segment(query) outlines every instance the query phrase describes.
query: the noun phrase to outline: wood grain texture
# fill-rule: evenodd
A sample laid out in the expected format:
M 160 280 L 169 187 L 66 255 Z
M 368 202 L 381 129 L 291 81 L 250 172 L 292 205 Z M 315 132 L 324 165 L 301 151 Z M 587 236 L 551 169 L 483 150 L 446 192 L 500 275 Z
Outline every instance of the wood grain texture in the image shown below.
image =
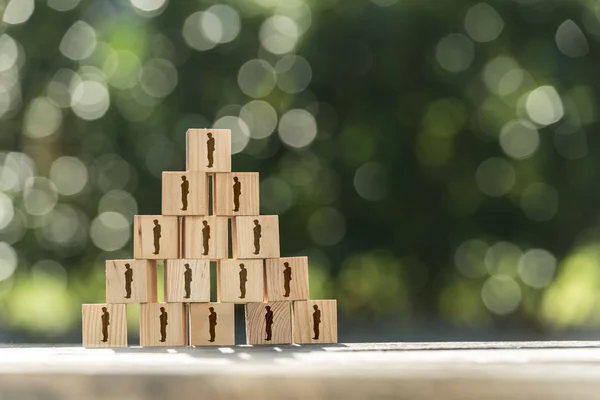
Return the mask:
M 179 258 L 179 221 L 177 216 L 136 215 L 134 218 L 134 259 L 175 259 Z M 160 228 L 160 237 L 156 237 L 157 227 L 155 220 Z
M 165 302 L 210 302 L 210 260 L 188 259 L 179 259 L 177 260 L 165 260 L 164 271 L 164 296 Z
M 301 344 L 337 343 L 338 339 L 337 330 L 337 300 L 308 300 L 304 301 L 293 301 L 293 331 L 294 343 Z M 317 329 L 315 331 L 315 325 L 317 325 Z
M 144 303 L 140 305 L 140 346 L 185 346 L 187 343 L 187 314 L 184 303 Z M 166 312 L 166 324 L 162 330 L 161 317 L 165 318 L 161 308 Z
M 278 216 L 243 216 L 233 218 L 232 227 L 232 231 L 235 236 L 235 240 L 233 240 L 233 248 L 234 258 L 242 259 L 257 258 L 280 258 L 279 229 Z M 260 235 L 257 235 L 258 231 L 258 227 L 260 227 Z
M 231 130 L 227 129 L 188 129 L 186 136 L 187 141 L 186 168 L 189 171 L 226 172 L 231 171 Z M 212 162 L 211 164 L 209 148 L 213 147 L 209 145 L 209 132 L 214 140 L 214 150 L 212 153 Z
M 291 344 L 292 338 L 291 302 L 283 302 L 255 303 L 247 303 L 245 307 L 246 329 L 246 338 L 247 344 L 255 345 L 270 344 Z M 271 337 L 268 341 L 268 314 L 269 308 L 272 313 Z
M 219 302 L 231 303 L 263 302 L 265 297 L 264 282 L 264 269 L 263 260 L 247 260 L 228 259 L 224 260 L 220 260 L 217 265 L 217 296 Z
M 600 341 L 553 341 L 515 342 L 442 342 L 350 343 L 327 345 L 279 346 L 278 352 L 270 346 L 254 346 L 177 348 L 171 351 L 151 349 L 134 349 L 122 351 L 59 346 L 40 346 L 0 345 L 0 398 L 7 400 L 59 399 L 64 400 L 141 400 L 188 399 L 276 400 L 302 398 L 314 400 L 349 399 L 474 400 L 566 400 L 597 400 L 600 389 Z M 445 329 L 440 326 L 435 328 L 443 337 Z
M 202 259 L 217 260 L 227 258 L 228 254 L 228 217 L 209 216 L 201 217 L 187 216 L 189 217 L 183 217 L 184 233 L 183 247 L 184 251 L 184 258 L 189 259 Z M 207 242 L 205 241 L 206 227 L 210 227 L 210 235 Z M 203 222 L 206 221 L 206 226 Z
M 308 257 L 286 257 L 288 258 L 270 259 L 265 260 L 266 285 L 267 297 L 267 301 L 302 300 L 310 299 L 309 284 Z
M 235 333 L 234 304 L 220 303 L 195 303 L 190 305 L 190 325 L 191 329 L 190 338 L 190 345 L 197 346 L 230 346 L 235 344 Z M 216 322 L 213 333 L 211 327 L 215 323 L 211 323 L 211 317 Z
M 141 260 L 130 259 L 126 260 L 108 260 L 105 262 L 106 274 L 106 303 L 122 303 L 131 304 L 151 302 L 157 302 L 157 268 L 155 260 Z
M 259 177 L 259 173 L 255 172 L 234 172 L 232 173 L 219 173 L 215 174 L 215 191 L 214 214 L 226 216 L 251 216 L 260 214 Z M 239 188 L 239 195 L 235 195 L 238 193 Z
M 82 343 L 84 347 L 124 347 L 128 346 L 127 337 L 126 304 L 82 304 Z M 102 309 L 106 307 L 106 312 Z
M 207 196 L 208 190 L 208 177 L 206 173 L 189 171 L 187 172 L 163 172 L 162 177 L 162 214 L 182 216 L 187 215 L 208 215 L 208 200 Z

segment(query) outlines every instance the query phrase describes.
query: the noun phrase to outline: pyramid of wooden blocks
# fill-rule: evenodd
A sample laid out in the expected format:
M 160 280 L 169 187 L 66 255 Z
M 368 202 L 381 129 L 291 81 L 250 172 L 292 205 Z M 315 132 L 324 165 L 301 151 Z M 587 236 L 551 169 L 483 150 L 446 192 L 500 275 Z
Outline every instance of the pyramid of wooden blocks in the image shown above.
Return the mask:
M 308 257 L 281 257 L 279 242 L 279 221 L 276 215 L 260 215 L 259 174 L 255 172 L 231 172 L 231 131 L 226 129 L 189 129 L 187 133 L 186 171 L 162 173 L 162 215 L 135 215 L 134 220 L 133 260 L 106 260 L 106 304 L 86 304 L 82 306 L 82 339 L 84 347 L 127 347 L 127 304 L 140 304 L 140 322 L 139 333 L 141 346 L 227 346 L 235 344 L 234 308 L 235 303 L 245 304 L 246 343 L 254 345 L 337 343 L 337 300 L 310 300 Z M 217 303 L 210 302 L 210 261 L 217 263 Z M 164 264 L 164 299 L 158 300 L 157 261 Z

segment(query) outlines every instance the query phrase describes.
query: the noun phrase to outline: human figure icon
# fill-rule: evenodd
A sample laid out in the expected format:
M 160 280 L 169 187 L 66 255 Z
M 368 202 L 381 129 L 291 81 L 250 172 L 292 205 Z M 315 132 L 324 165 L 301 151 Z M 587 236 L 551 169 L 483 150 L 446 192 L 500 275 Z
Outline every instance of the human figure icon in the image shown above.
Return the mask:
M 212 133 L 208 132 L 207 137 L 208 135 L 207 146 L 207 153 L 208 163 L 207 167 L 211 168 L 213 167 L 214 159 L 215 143 L 215 139 L 213 137 Z
M 102 336 L 103 334 L 102 342 L 106 343 L 108 340 L 108 328 L 110 324 L 110 315 L 108 311 L 107 312 L 107 307 L 102 307 L 102 314 L 101 318 L 102 328 Z
M 247 273 L 247 269 L 246 269 L 244 264 L 242 262 L 240 265 L 239 263 L 240 269 L 239 275 L 240 289 L 240 294 L 239 298 L 244 300 L 246 292 Z
M 257 255 L 260 253 L 260 239 L 262 236 L 262 228 L 259 222 L 259 220 L 255 219 L 254 221 L 254 225 L 255 225 L 253 229 L 254 237 L 254 247 L 255 249 L 254 254 Z
M 161 226 L 159 223 L 158 219 L 154 219 L 153 236 L 154 234 L 154 250 L 153 254 L 158 255 L 160 251 L 160 246 L 161 230 Z
M 209 309 L 210 313 L 208 317 L 209 321 L 209 333 L 210 337 L 209 342 L 214 342 L 216 334 L 215 329 L 217 325 L 217 314 L 214 310 L 214 307 L 209 307 Z
M 192 276 L 192 271 L 188 263 L 184 264 L 185 269 L 184 274 L 185 290 L 185 294 L 184 298 L 189 299 L 191 294 L 191 283 L 193 279 Z
M 290 283 L 292 279 L 292 272 L 291 267 L 290 267 L 288 262 L 284 262 L 284 269 L 283 273 L 284 279 L 284 291 L 285 289 L 284 297 L 289 297 L 290 295 Z
M 210 227 L 207 220 L 203 220 L 202 224 L 203 224 L 202 232 L 203 242 L 203 255 L 208 255 L 209 251 L 209 240 L 211 236 L 210 235 Z
M 161 313 L 159 317 L 160 327 L 160 331 L 161 337 L 160 342 L 164 342 L 166 341 L 167 333 L 168 317 L 168 313 L 166 312 L 164 307 L 160 307 L 160 311 Z
M 130 300 L 131 296 L 131 290 L 133 279 L 133 271 L 130 264 L 126 262 L 125 267 L 126 269 L 124 273 L 125 279 L 125 289 L 126 293 L 125 298 Z
M 189 183 L 186 176 L 185 175 L 180 178 L 182 179 L 181 188 L 182 207 L 181 210 L 186 212 L 188 205 Z
M 265 326 L 266 336 L 265 340 L 267 341 L 271 341 L 272 337 L 272 330 L 273 320 L 274 316 L 270 306 L 266 306 L 265 309 L 266 309 L 265 320 Z
M 233 186 L 233 190 L 234 212 L 239 212 L 240 203 L 241 187 L 241 182 L 240 182 L 238 177 L 236 176 L 237 177 L 233 177 L 234 182 Z
M 319 326 L 321 322 L 321 312 L 318 307 L 317 305 L 313 305 L 313 309 L 315 310 L 312 316 L 313 316 L 313 327 L 314 335 L 313 340 L 318 340 L 319 338 L 320 331 Z

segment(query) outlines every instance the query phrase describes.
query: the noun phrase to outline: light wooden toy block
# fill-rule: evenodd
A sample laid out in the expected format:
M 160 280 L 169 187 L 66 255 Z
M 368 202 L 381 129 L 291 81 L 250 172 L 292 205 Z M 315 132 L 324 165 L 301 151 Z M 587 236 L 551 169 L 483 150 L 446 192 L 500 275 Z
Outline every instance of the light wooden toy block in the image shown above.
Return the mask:
M 293 312 L 294 320 L 293 324 L 294 338 L 294 343 L 300 344 L 323 343 L 337 343 L 338 339 L 337 330 L 337 300 L 307 300 L 305 301 L 293 301 Z
M 214 260 L 223 259 L 228 257 L 228 217 L 209 216 L 201 217 L 188 216 L 183 218 L 184 229 L 183 252 L 184 259 L 207 259 Z
M 246 313 L 246 334 L 247 344 L 255 345 L 266 344 L 290 344 L 292 340 L 291 302 L 283 302 L 255 303 L 247 303 L 245 307 Z
M 187 343 L 187 315 L 184 303 L 142 303 L 140 306 L 140 346 L 185 346 Z
M 259 182 L 259 173 L 253 172 L 245 172 L 243 173 L 219 173 L 215 174 L 214 207 L 214 215 L 237 216 L 260 215 Z
M 136 215 L 134 218 L 134 258 L 139 259 L 175 259 L 179 258 L 179 226 L 178 217 L 174 216 L 164 216 Z
M 244 216 L 233 218 L 232 229 L 234 258 L 242 259 L 255 258 L 280 258 L 279 233 L 278 216 Z
M 264 285 L 263 260 L 244 260 L 229 259 L 225 260 L 219 260 L 217 268 L 217 285 L 218 301 L 226 303 L 236 303 L 263 302 L 265 296 Z
M 266 266 L 265 270 L 266 274 L 266 288 L 268 301 L 299 300 L 305 300 L 310 298 L 309 293 L 309 282 L 308 261 L 308 257 L 287 257 L 289 258 L 269 259 L 265 260 Z
M 178 259 L 176 260 L 165 260 L 164 269 L 164 296 L 165 302 L 210 302 L 210 260 L 186 259 Z
M 127 339 L 126 304 L 82 304 L 82 343 L 84 347 L 124 347 L 128 346 Z
M 188 171 L 225 172 L 231 171 L 231 130 L 227 129 L 188 129 L 186 136 L 187 144 L 187 152 L 186 163 Z
M 157 270 L 156 261 L 152 260 L 108 260 L 105 262 L 106 272 L 106 303 L 136 303 L 157 302 Z
M 197 346 L 210 346 L 215 345 L 228 346 L 236 344 L 235 343 L 234 304 L 220 303 L 194 303 L 190 305 L 190 322 L 191 328 L 190 345 Z
M 208 177 L 205 172 L 163 172 L 162 177 L 162 214 L 182 216 L 187 215 L 208 215 L 208 203 L 207 199 Z

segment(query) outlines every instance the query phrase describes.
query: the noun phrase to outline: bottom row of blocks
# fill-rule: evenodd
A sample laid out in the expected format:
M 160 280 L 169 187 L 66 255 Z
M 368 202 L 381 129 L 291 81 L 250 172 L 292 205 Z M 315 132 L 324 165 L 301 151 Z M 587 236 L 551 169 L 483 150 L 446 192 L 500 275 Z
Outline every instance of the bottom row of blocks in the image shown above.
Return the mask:
M 235 344 L 234 304 L 228 303 L 141 303 L 140 308 L 140 346 L 179 346 L 192 345 L 196 346 L 211 345 L 229 346 Z M 282 344 L 337 343 L 337 307 L 336 300 L 309 300 L 291 302 L 249 303 L 245 305 L 246 340 L 247 344 Z M 84 347 L 127 347 L 127 321 L 125 304 L 83 304 L 82 309 L 82 341 Z

